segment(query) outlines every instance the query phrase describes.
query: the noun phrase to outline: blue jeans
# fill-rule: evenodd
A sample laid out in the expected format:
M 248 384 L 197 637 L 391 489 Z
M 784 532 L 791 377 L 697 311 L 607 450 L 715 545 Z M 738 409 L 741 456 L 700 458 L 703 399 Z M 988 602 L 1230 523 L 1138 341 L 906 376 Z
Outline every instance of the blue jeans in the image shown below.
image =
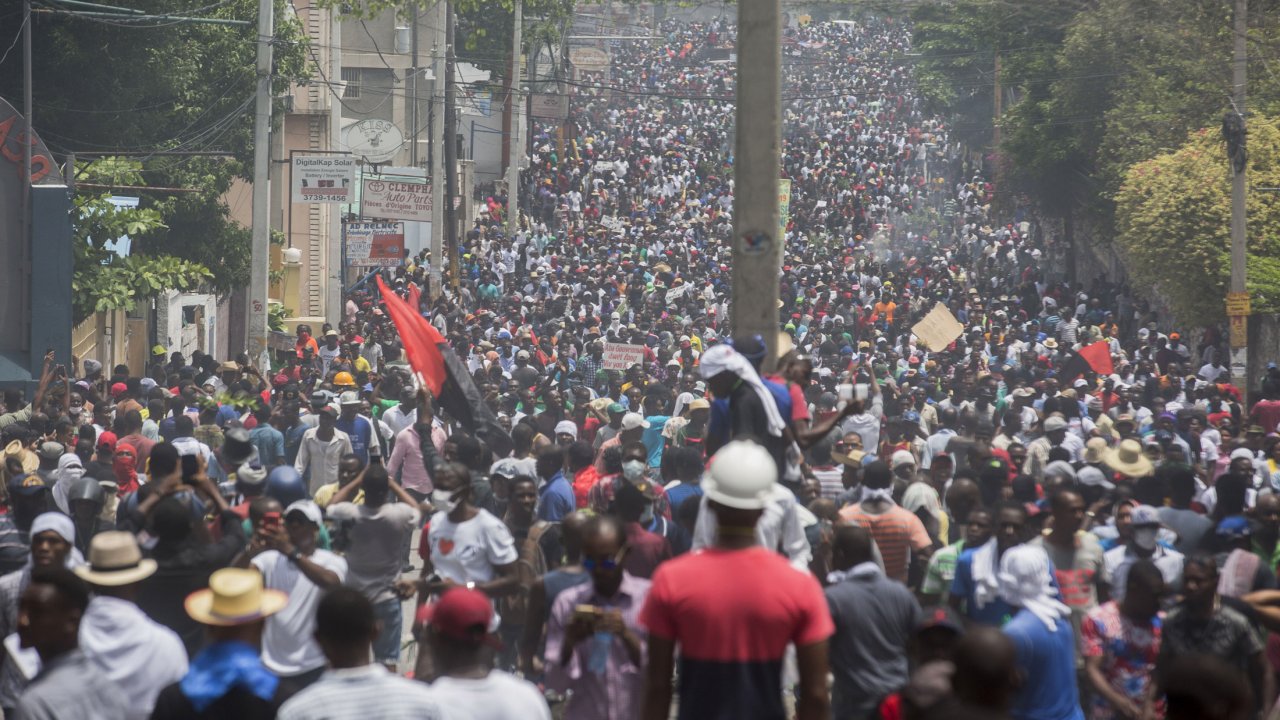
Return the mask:
M 375 618 L 381 623 L 381 630 L 373 645 L 373 650 L 375 661 L 385 664 L 396 663 L 399 659 L 401 647 L 402 625 L 403 619 L 401 602 L 397 597 L 374 603 Z

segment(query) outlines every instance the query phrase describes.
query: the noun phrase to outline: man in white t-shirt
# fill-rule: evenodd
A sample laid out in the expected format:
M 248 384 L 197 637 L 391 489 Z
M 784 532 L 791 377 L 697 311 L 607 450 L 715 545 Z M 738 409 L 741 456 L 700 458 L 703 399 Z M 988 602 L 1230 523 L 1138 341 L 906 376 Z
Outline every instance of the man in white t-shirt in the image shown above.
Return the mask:
M 438 511 L 430 518 L 428 534 L 429 557 L 422 573 L 427 580 L 425 591 L 428 595 L 438 595 L 453 586 L 473 587 L 491 597 L 497 597 L 517 591 L 516 564 L 518 556 L 512 535 L 503 521 L 487 511 L 472 504 L 469 474 L 464 466 L 456 463 L 446 463 L 437 467 L 432 503 Z
M 325 669 L 326 659 L 314 636 L 316 607 L 325 592 L 342 584 L 347 574 L 347 561 L 340 556 L 317 547 L 323 516 L 318 506 L 310 500 L 301 500 L 288 505 L 282 517 L 268 515 L 257 530 L 252 541 L 237 563 L 241 567 L 252 566 L 262 573 L 265 588 L 285 591 L 288 595 L 288 605 L 266 621 L 262 644 L 263 665 L 280 677 L 287 678 L 298 688 L 305 687 L 316 681 Z
M 348 539 L 346 554 L 348 569 L 344 584 L 364 592 L 374 606 L 383 629 L 374 648 L 375 658 L 394 670 L 399 660 L 402 621 L 401 601 L 404 596 L 397 586 L 403 555 L 402 545 L 418 525 L 421 515 L 417 501 L 389 477 L 385 465 L 369 464 L 357 479 L 339 489 L 327 509 L 329 518 L 345 526 L 344 531 Z M 355 505 L 351 501 L 363 489 L 364 505 Z M 390 502 L 392 495 L 400 500 L 396 503 Z
M 333 360 L 337 358 L 341 353 L 341 349 L 339 341 L 339 335 L 336 330 L 331 329 L 325 333 L 324 340 L 324 344 L 320 348 L 318 354 L 322 364 L 322 374 L 327 377 L 329 373 Z

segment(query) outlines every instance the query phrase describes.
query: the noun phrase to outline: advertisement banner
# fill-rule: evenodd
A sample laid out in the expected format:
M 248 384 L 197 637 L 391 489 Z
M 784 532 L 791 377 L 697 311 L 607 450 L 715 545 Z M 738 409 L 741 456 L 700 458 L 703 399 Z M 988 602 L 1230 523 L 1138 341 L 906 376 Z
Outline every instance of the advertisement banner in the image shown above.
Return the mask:
M 624 371 L 634 365 L 643 364 L 644 360 L 644 345 L 639 345 L 616 343 L 604 343 L 603 366 L 605 370 L 613 370 Z
M 291 173 L 292 195 L 292 203 L 351 203 L 353 199 L 352 194 L 355 183 L 356 162 L 354 157 L 345 155 L 295 155 L 292 159 Z
M 362 206 L 362 215 L 375 218 L 425 222 L 432 221 L 432 189 L 430 183 L 397 181 L 366 178 L 363 183 Z
M 351 267 L 397 267 L 403 264 L 405 253 L 405 237 L 404 222 L 353 222 L 344 224 L 347 264 Z

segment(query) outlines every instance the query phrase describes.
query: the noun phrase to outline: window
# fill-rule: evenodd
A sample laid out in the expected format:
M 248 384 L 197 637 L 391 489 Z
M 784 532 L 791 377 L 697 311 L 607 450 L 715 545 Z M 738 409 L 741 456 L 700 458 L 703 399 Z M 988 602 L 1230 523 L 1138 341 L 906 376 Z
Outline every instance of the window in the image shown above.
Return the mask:
M 343 99 L 359 99 L 361 94 L 361 68 L 342 68 L 341 73 L 341 78 L 345 85 L 343 92 Z

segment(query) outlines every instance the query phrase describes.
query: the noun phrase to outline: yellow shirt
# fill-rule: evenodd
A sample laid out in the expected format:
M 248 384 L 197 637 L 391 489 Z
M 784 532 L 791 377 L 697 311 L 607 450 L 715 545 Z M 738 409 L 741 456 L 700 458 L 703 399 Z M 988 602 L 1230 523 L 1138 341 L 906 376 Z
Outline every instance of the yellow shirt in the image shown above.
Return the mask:
M 339 489 L 339 484 L 336 482 L 320 486 L 314 495 L 313 499 L 317 506 L 321 508 L 325 508 L 329 505 Z M 355 504 L 360 505 L 364 504 L 364 497 L 363 490 L 359 490 L 351 501 Z
M 354 358 L 353 365 L 355 372 L 370 372 L 371 368 L 370 363 L 362 356 L 358 355 Z

